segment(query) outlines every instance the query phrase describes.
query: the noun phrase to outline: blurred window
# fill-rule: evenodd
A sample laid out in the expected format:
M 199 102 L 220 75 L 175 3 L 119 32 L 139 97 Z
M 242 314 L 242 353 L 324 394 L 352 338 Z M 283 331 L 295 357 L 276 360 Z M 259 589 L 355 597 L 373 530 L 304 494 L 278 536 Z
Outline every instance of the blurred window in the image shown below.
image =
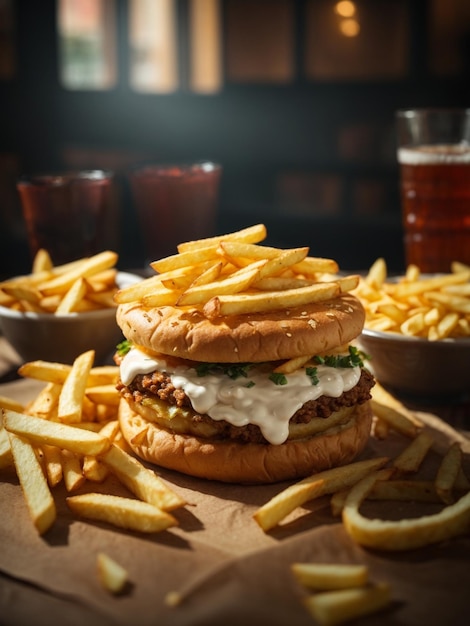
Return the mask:
M 284 83 L 292 81 L 295 72 L 294 3 L 289 0 L 272 0 L 268 3 L 263 0 L 228 0 L 226 7 L 226 51 L 227 77 L 232 82 Z
M 347 0 L 307 0 L 306 10 L 305 73 L 308 79 L 326 81 L 392 79 L 403 78 L 406 74 L 408 67 L 409 44 L 407 3 L 403 0 L 359 0 L 355 2 Z
M 61 82 L 67 88 L 74 90 L 108 90 L 116 84 L 116 43 L 115 4 L 114 0 L 59 0 L 57 17 L 58 27 L 60 57 L 59 61 Z
M 190 87 L 192 91 L 202 93 L 213 93 L 219 91 L 222 85 L 222 53 L 220 0 L 190 0 L 189 10 L 190 38 Z
M 134 90 L 143 92 L 164 93 L 174 92 L 179 86 L 178 67 L 177 32 L 177 4 L 175 0 L 130 0 L 129 7 L 129 39 L 131 56 L 130 61 L 130 85 Z
M 470 2 L 466 0 L 432 0 L 431 4 L 430 27 L 430 62 L 431 70 L 435 75 L 450 76 L 457 75 L 468 69 L 470 62 Z

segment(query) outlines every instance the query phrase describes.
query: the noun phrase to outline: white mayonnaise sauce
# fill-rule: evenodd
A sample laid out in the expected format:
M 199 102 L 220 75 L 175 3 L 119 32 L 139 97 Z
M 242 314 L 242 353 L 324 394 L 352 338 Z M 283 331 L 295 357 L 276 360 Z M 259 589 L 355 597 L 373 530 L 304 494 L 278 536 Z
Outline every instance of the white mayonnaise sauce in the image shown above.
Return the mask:
M 322 365 L 316 365 L 318 383 L 313 385 L 311 379 L 303 369 L 291 374 L 286 375 L 287 384 L 279 385 L 269 379 L 269 372 L 261 372 L 255 367 L 250 369 L 246 378 L 241 376 L 234 380 L 223 374 L 198 375 L 195 369 L 184 366 L 171 367 L 162 359 L 154 358 L 136 348 L 132 348 L 123 359 L 120 368 L 121 381 L 126 385 L 130 384 L 137 374 L 148 374 L 157 369 L 170 375 L 173 386 L 184 390 L 196 412 L 209 415 L 213 420 L 224 420 L 235 426 L 243 426 L 250 423 L 258 426 L 266 439 L 273 444 L 281 444 L 287 439 L 289 430 L 289 420 L 302 405 L 323 395 L 337 397 L 355 386 L 359 380 L 361 372 L 359 367 L 349 368 L 335 368 Z

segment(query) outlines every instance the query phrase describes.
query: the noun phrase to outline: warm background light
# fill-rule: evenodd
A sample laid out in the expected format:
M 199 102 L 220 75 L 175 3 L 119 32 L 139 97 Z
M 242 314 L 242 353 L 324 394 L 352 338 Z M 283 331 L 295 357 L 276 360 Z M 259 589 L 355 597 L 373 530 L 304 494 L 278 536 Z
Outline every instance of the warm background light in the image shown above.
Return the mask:
M 347 37 L 355 37 L 359 34 L 360 30 L 360 26 L 357 20 L 353 19 L 345 19 L 340 22 L 339 27 L 342 34 Z
M 356 12 L 356 8 L 355 3 L 348 0 L 342 0 L 336 3 L 335 8 L 335 12 L 342 17 L 348 18 L 353 16 Z

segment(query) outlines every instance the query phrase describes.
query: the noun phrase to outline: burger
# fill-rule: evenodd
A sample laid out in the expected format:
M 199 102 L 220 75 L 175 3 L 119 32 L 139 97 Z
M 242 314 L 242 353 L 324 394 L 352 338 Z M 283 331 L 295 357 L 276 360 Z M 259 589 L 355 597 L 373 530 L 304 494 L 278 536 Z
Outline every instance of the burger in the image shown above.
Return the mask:
M 333 299 L 285 309 L 208 318 L 199 308 L 170 306 L 145 307 L 138 301 L 118 305 L 116 318 L 126 340 L 119 346 L 115 358 L 120 367 L 119 391 L 121 395 L 119 418 L 123 436 L 138 456 L 156 465 L 199 478 L 245 484 L 268 483 L 301 478 L 319 471 L 351 462 L 365 447 L 369 437 L 372 417 L 369 401 L 374 380 L 364 365 L 363 354 L 352 344 L 362 331 L 365 315 L 361 303 L 353 294 L 345 292 Z M 291 365 L 286 374 L 281 365 L 287 362 Z

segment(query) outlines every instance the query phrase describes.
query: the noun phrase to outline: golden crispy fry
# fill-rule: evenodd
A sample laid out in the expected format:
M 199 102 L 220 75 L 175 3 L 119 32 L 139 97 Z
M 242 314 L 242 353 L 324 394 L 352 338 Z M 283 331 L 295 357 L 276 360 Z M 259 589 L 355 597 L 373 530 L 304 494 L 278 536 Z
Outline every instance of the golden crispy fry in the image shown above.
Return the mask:
M 113 444 L 109 450 L 100 457 L 102 461 L 119 479 L 129 490 L 142 500 L 159 508 L 166 511 L 170 511 L 185 505 L 185 501 L 151 470 L 142 465 L 136 458 L 131 456 L 117 446 Z
M 72 366 L 67 364 L 38 360 L 24 363 L 19 367 L 18 374 L 25 378 L 30 378 L 43 381 L 56 383 L 62 385 L 70 373 Z M 117 382 L 119 375 L 119 368 L 116 366 L 98 366 L 92 368 L 87 379 L 87 387 Z
M 470 522 L 470 493 L 466 494 L 455 503 L 444 508 L 438 513 L 417 518 L 403 519 L 396 521 L 365 518 L 359 510 L 361 504 L 373 487 L 378 478 L 376 474 L 371 474 L 359 482 L 351 489 L 343 509 L 342 517 L 344 526 L 351 537 L 359 544 L 366 547 L 392 551 L 404 550 L 417 548 L 436 543 L 467 533 Z
M 57 410 L 60 394 L 62 389 L 62 385 L 52 382 L 46 384 L 27 407 L 27 414 L 32 415 L 46 419 L 55 419 L 57 416 Z
M 241 294 L 229 296 L 214 296 L 204 307 L 204 313 L 207 317 L 212 318 L 228 315 L 236 315 L 274 310 L 285 307 L 287 308 L 304 305 L 313 302 L 336 297 L 340 292 L 340 288 L 337 282 L 324 282 L 301 288 L 277 292 L 267 292 L 248 294 Z
M 435 489 L 442 501 L 450 505 L 454 500 L 452 491 L 459 475 L 461 469 L 462 457 L 462 451 L 458 443 L 456 442 L 451 445 L 442 459 L 435 479 Z
M 85 394 L 90 400 L 96 404 L 103 404 L 116 407 L 119 403 L 120 399 L 120 394 L 118 393 L 114 384 L 109 384 L 105 385 L 99 385 L 91 387 L 86 388 Z
M 4 426 L 6 430 L 26 438 L 31 441 L 41 445 L 46 444 L 54 445 L 81 454 L 99 455 L 105 452 L 110 446 L 110 441 L 98 433 L 64 424 L 46 420 L 36 417 L 26 415 L 7 410 L 4 413 Z
M 49 271 L 53 268 L 53 264 L 49 253 L 46 249 L 40 248 L 36 253 L 33 260 L 32 269 L 32 274 L 37 274 Z
M 348 465 L 327 470 L 306 478 L 288 487 L 275 496 L 255 512 L 253 516 L 255 520 L 264 531 L 268 531 L 279 523 L 296 508 L 315 498 L 338 491 L 351 486 L 373 471 L 387 464 L 388 458 L 381 457 L 374 459 L 356 462 Z
M 107 466 L 102 463 L 97 457 L 87 455 L 84 457 L 82 467 L 83 474 L 88 481 L 100 483 L 104 481 L 109 474 L 109 470 Z
M 439 502 L 439 498 L 436 492 L 435 487 L 432 481 L 410 480 L 380 480 L 375 483 L 367 498 L 375 500 L 388 500 L 408 502 Z
M 104 251 L 93 256 L 82 260 L 77 266 L 62 274 L 52 279 L 38 285 L 38 289 L 45 295 L 51 295 L 59 293 L 63 293 L 69 289 L 75 281 L 81 277 L 88 277 L 96 273 L 114 266 L 118 260 L 118 256 L 115 252 L 109 251 Z
M 5 396 L 0 395 L 0 409 L 7 409 L 19 412 L 22 412 L 24 409 L 24 405 L 18 401 Z M 1 416 L 1 410 L 0 413 Z M 0 422 L 1 424 L 1 419 Z
M 68 375 L 63 384 L 59 398 L 58 411 L 58 419 L 65 423 L 69 423 L 80 422 L 82 415 L 82 407 L 90 371 L 94 362 L 95 354 L 94 350 L 90 350 L 81 354 L 76 358 Z
M 58 314 L 66 314 L 78 310 L 78 306 L 85 296 L 87 292 L 87 285 L 83 277 L 79 277 L 71 286 L 66 293 L 57 307 L 56 312 Z
M 49 486 L 53 487 L 60 483 L 63 477 L 63 471 L 61 450 L 55 446 L 44 444 L 41 448 L 43 455 L 43 463 Z
M 0 303 L 16 310 L 64 315 L 69 313 L 116 306 L 113 296 L 117 289 L 117 269 L 111 266 L 117 261 L 117 253 L 106 251 L 93 257 L 81 259 L 61 266 L 52 266 L 48 253 L 44 250 L 39 250 L 33 262 L 32 274 L 11 279 L 0 283 Z
M 276 367 L 273 371 L 275 373 L 281 373 L 288 374 L 294 372 L 300 368 L 308 362 L 312 358 L 310 354 L 309 356 L 305 356 L 301 357 L 293 358 L 287 361 Z
M 327 590 L 340 589 L 365 586 L 368 581 L 368 570 L 365 565 L 357 564 L 321 563 L 292 563 L 291 570 L 296 580 L 305 587 L 317 590 Z
M 213 246 L 217 246 L 219 243 L 227 241 L 236 241 L 244 243 L 258 243 L 264 240 L 267 235 L 264 224 L 258 224 L 232 233 L 219 236 L 182 243 L 177 246 L 177 249 L 179 253 L 198 249 L 202 247 Z
M 374 413 L 377 417 L 384 421 L 394 430 L 408 437 L 415 437 L 423 426 L 419 419 L 398 400 L 387 391 L 376 381 L 375 386 L 371 389 L 372 398 L 370 402 Z
M 410 336 L 426 338 L 432 342 L 452 337 L 470 337 L 470 325 L 468 319 L 470 312 L 470 269 L 462 264 L 453 263 L 454 272 L 429 278 L 423 278 L 418 267 L 412 264 L 406 268 L 405 276 L 401 280 L 387 282 L 387 271 L 384 259 L 377 259 L 370 269 L 368 274 L 359 284 L 354 293 L 361 301 L 366 311 L 365 328 L 386 332 L 394 332 Z
M 382 583 L 367 587 L 329 591 L 311 595 L 304 599 L 304 604 L 312 616 L 320 626 L 333 626 L 344 623 L 357 618 L 375 613 L 387 607 L 391 602 L 391 593 L 389 585 Z
M 61 454 L 64 482 L 68 492 L 76 490 L 85 483 L 85 477 L 82 471 L 81 463 L 79 458 L 76 454 L 66 450 L 62 450 Z
M 176 303 L 179 306 L 184 306 L 204 303 L 214 296 L 219 296 L 229 294 L 235 294 L 248 288 L 260 275 L 260 271 L 265 261 L 259 261 L 230 275 L 229 277 L 213 282 L 190 287 L 180 295 Z
M 128 573 L 126 569 L 106 554 L 100 551 L 97 556 L 97 568 L 98 578 L 102 586 L 107 590 L 114 594 L 122 592 L 128 580 Z
M 393 461 L 392 465 L 399 474 L 404 473 L 410 473 L 417 472 L 427 454 L 432 447 L 434 440 L 432 436 L 427 431 L 421 431 Z
M 13 463 L 13 459 L 11 449 L 9 437 L 7 432 L 0 422 L 0 469 L 8 467 Z M 0 413 L 1 416 L 1 410 Z
M 122 528 L 149 533 L 159 532 L 178 524 L 176 519 L 168 513 L 146 502 L 113 495 L 96 493 L 90 493 L 67 497 L 66 501 L 70 509 L 81 516 L 86 518 L 109 523 Z
M 56 519 L 56 507 L 42 469 L 35 452 L 31 444 L 23 438 L 10 433 L 9 436 L 15 467 L 32 520 L 37 529 L 40 534 L 44 534 L 50 527 Z

